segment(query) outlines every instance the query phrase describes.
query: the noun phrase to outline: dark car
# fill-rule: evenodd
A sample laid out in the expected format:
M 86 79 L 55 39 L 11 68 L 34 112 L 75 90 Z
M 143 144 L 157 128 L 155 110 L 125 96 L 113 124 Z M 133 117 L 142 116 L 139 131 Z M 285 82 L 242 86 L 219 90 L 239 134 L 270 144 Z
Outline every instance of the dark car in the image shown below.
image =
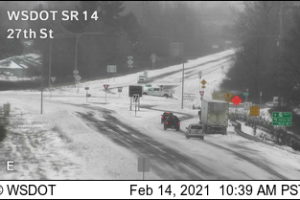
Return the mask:
M 163 124 L 167 117 L 171 115 L 173 115 L 173 113 L 171 112 L 164 112 L 161 116 L 161 123 Z
M 173 128 L 177 130 L 175 131 L 179 131 L 180 129 L 180 121 L 177 116 L 173 115 L 169 115 L 164 122 L 164 130 L 167 130 L 169 128 Z

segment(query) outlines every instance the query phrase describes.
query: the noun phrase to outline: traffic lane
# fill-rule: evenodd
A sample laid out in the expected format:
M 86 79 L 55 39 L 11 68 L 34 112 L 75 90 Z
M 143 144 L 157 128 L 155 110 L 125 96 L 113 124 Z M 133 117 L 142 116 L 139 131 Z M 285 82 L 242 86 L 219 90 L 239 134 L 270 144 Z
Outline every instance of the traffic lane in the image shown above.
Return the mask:
M 263 162 L 262 162 L 258 159 L 254 159 L 241 153 L 240 154 L 241 150 L 245 150 L 244 147 L 236 148 L 232 148 L 232 149 L 222 146 L 211 141 L 209 141 L 205 139 L 204 142 L 209 145 L 213 146 L 224 151 L 225 150 L 229 153 L 230 153 L 236 156 L 240 159 L 244 160 L 250 163 L 271 174 L 278 179 L 287 179 L 286 177 L 281 174 L 278 173 L 270 167 Z M 101 112 L 108 113 L 109 113 L 108 117 L 109 116 L 114 118 L 111 114 L 113 111 L 110 110 L 105 108 L 82 104 L 70 104 L 74 106 L 79 106 L 84 108 L 88 108 L 93 110 L 97 110 Z M 193 115 L 181 112 L 173 112 L 176 114 L 182 115 L 181 120 L 182 121 L 191 119 L 194 117 Z M 143 108 L 151 110 L 164 112 L 165 110 L 154 108 L 150 105 L 144 105 Z M 133 133 L 134 133 L 133 138 L 136 138 L 136 136 L 144 135 L 145 136 L 146 135 L 132 128 L 131 129 Z M 125 124 L 118 120 L 112 119 L 108 119 L 108 121 L 112 120 L 114 122 L 116 120 L 118 125 L 122 124 L 121 127 L 125 127 L 129 128 L 129 126 Z M 106 123 L 103 127 L 107 126 L 110 130 L 111 129 L 117 125 L 113 123 Z M 176 134 L 180 134 L 178 135 L 184 136 L 184 132 L 182 129 L 179 131 L 172 131 Z M 155 153 L 160 153 L 158 152 L 152 153 L 150 146 L 149 149 L 150 147 L 149 153 L 150 151 L 149 155 L 155 155 Z M 126 140 L 128 143 L 132 142 L 132 138 L 127 138 Z M 127 147 L 131 145 L 127 144 L 125 145 L 119 142 L 116 142 Z M 65 104 L 69 104 L 71 103 L 67 103 L 59 102 Z M 151 140 L 150 142 L 155 142 L 155 140 Z M 107 129 L 103 128 L 102 131 Z M 98 125 L 98 131 L 100 127 Z M 112 131 L 116 133 L 116 130 Z M 134 144 L 137 141 L 133 141 Z M 163 144 L 158 145 L 159 146 Z M 141 151 L 136 151 L 139 152 Z M 193 177 L 195 176 L 190 176 Z
M 211 60 L 198 64 L 195 65 L 191 67 L 186 68 L 185 70 L 193 70 L 198 68 L 202 66 L 223 60 L 230 60 L 232 57 L 232 55 L 228 55 L 224 57 Z M 157 80 L 173 75 L 177 73 L 182 72 L 182 69 L 177 69 L 179 70 L 175 70 L 170 72 L 163 73 L 159 75 L 153 76 L 148 78 L 148 80 L 143 83 L 150 83 L 156 80 Z M 207 69 L 209 69 L 208 67 Z M 204 70 L 206 70 L 205 68 Z
M 138 155 L 145 156 L 151 160 L 151 166 L 155 173 L 164 179 L 196 180 L 217 179 L 227 179 L 223 176 L 215 173 L 209 170 L 210 168 L 204 164 L 199 162 L 196 160 L 187 156 L 176 150 L 168 147 L 135 129 L 120 121 L 116 117 L 112 116 L 110 112 L 104 111 L 103 115 L 106 120 L 97 120 L 93 113 L 76 113 L 81 117 L 87 121 L 89 125 L 97 129 L 100 133 L 105 135 L 118 144 L 134 152 Z
M 210 141 L 206 140 L 203 141 L 199 139 L 199 141 L 203 142 L 207 144 L 226 151 L 229 153 L 233 154 L 239 158 L 240 159 L 245 160 L 250 163 L 273 175 L 274 177 L 278 177 L 275 179 L 286 179 L 288 178 L 279 173 L 270 167 L 264 162 L 259 161 L 259 159 L 254 159 L 241 153 L 240 152 L 241 149 L 246 150 L 244 149 L 250 150 L 245 147 L 239 146 L 239 148 L 235 149 L 231 149 L 218 144 L 214 143 Z M 186 120 L 192 119 L 194 116 L 190 114 L 179 112 L 173 112 L 177 114 L 183 115 L 184 116 L 180 118 L 181 121 Z M 158 111 L 165 112 L 166 110 L 159 109 L 153 108 L 154 107 L 150 105 L 146 105 L 142 108 Z M 182 135 L 186 134 L 184 133 L 186 132 L 181 129 L 179 131 L 175 131 L 175 133 Z M 254 139 L 251 137 L 244 137 L 246 136 L 239 133 L 237 134 L 247 139 L 253 140 Z M 258 142 L 259 141 L 255 140 L 254 141 Z
M 257 160 L 248 157 L 240 153 L 238 149 L 236 150 L 227 148 L 211 142 L 209 142 L 206 140 L 203 141 L 213 146 L 220 149 L 228 151 L 229 153 L 233 153 L 238 157 L 255 165 L 271 173 L 279 179 L 286 179 L 285 177 L 273 170 L 269 167 L 263 163 Z M 74 104 L 63 102 L 56 102 L 56 103 L 73 105 L 74 106 L 79 106 L 84 108 L 88 108 L 95 109 L 95 107 L 82 104 Z M 192 116 L 185 113 L 177 112 L 175 113 L 185 115 L 184 120 L 190 119 Z M 101 108 L 101 112 L 111 112 L 110 110 L 103 108 Z M 161 152 L 152 152 L 150 149 L 150 155 L 155 156 L 156 154 Z M 199 177 L 194 175 L 188 174 L 187 177 L 191 178 Z M 131 131 L 137 135 L 143 135 L 141 132 L 133 131 Z M 154 110 L 161 111 L 165 111 L 163 110 L 157 109 L 149 107 L 149 106 L 144 108 L 148 108 Z M 174 131 L 174 133 L 181 134 L 182 136 L 184 132 L 182 130 L 179 132 Z M 116 125 L 114 124 L 106 124 L 108 128 L 109 127 L 113 127 Z M 155 167 L 164 174 L 163 171 L 165 170 L 159 170 L 159 165 Z M 127 138 L 127 142 L 130 143 L 132 138 Z M 177 177 L 176 173 L 171 177 Z M 50 100 L 52 102 L 56 100 Z M 158 148 L 160 148 L 160 145 L 158 145 Z M 166 154 L 163 151 L 162 154 Z M 151 143 L 153 141 L 150 141 L 150 145 Z M 114 133 L 117 131 L 113 131 Z M 171 156 L 171 158 L 173 157 L 175 156 Z M 194 164 L 194 168 L 196 168 L 195 166 Z M 147 147 L 150 148 L 151 150 L 151 147 Z M 99 109 L 99 107 L 96 108 Z M 136 143 L 139 144 L 139 142 Z M 129 145 L 128 143 L 127 146 Z M 199 179 L 202 177 L 198 178 Z

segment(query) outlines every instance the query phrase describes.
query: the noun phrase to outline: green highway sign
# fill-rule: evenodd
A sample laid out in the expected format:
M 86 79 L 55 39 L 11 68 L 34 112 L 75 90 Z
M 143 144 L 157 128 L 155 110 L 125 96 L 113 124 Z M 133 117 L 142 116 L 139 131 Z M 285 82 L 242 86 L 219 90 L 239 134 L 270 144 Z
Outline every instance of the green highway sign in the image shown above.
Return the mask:
M 248 92 L 244 92 L 243 95 L 243 96 L 248 97 L 249 95 L 249 93 Z
M 277 126 L 292 126 L 292 113 L 290 112 L 272 112 L 272 125 Z

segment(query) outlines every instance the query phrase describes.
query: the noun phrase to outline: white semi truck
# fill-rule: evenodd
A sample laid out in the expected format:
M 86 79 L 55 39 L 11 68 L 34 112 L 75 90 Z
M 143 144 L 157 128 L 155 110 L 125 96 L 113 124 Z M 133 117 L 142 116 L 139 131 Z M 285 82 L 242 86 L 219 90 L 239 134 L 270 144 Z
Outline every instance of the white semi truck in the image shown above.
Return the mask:
M 203 131 L 204 129 L 205 134 L 211 134 L 218 133 L 226 135 L 225 134 L 227 133 L 228 121 L 229 104 L 228 103 L 224 101 L 212 100 L 207 100 L 203 99 L 202 102 L 201 107 L 200 122 L 203 126 Z

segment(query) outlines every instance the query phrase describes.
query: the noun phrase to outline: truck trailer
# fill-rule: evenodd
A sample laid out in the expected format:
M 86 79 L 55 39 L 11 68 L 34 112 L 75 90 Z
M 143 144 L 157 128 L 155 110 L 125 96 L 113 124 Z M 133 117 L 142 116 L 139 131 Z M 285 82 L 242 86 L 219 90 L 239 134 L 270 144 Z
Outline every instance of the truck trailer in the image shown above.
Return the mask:
M 226 135 L 225 134 L 227 133 L 228 121 L 229 105 L 228 103 L 224 101 L 214 100 L 207 100 L 203 99 L 202 102 L 201 107 L 200 122 L 203 126 L 203 131 L 204 129 L 205 134 L 213 134 L 217 133 Z

